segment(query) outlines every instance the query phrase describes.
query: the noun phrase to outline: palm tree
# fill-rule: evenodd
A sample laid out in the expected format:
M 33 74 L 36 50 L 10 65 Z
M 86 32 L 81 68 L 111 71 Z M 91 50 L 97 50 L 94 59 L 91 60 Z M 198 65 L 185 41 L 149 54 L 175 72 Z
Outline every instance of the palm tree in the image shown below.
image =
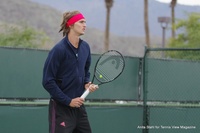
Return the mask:
M 175 8 L 177 1 L 178 0 L 171 0 L 170 6 L 171 8 L 171 15 L 172 27 L 172 31 L 171 29 L 172 33 L 172 38 L 175 38 L 175 26 L 174 28 L 175 24 Z
M 113 4 L 113 0 L 105 0 L 106 8 L 107 9 L 106 22 L 105 37 L 105 45 L 104 50 L 107 51 L 108 51 L 109 47 L 109 30 L 110 16 L 110 10 Z
M 150 47 L 150 40 L 149 31 L 148 18 L 148 0 L 144 0 L 144 18 L 145 32 L 145 38 L 147 47 Z

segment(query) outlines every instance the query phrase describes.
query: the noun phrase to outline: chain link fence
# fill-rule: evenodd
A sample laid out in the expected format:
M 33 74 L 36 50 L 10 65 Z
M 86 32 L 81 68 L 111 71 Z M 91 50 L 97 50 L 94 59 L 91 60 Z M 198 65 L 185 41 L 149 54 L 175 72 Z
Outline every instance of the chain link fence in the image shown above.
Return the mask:
M 144 113 L 143 120 L 144 128 L 143 132 L 146 133 L 171 133 L 175 133 L 179 132 L 182 133 L 187 132 L 194 133 L 198 132 L 200 128 L 199 124 L 200 116 L 200 87 L 199 83 L 200 75 L 200 49 L 146 49 L 145 56 L 144 55 L 143 74 L 144 108 Z
M 109 132 L 122 133 L 122 132 L 131 133 L 199 133 L 200 128 L 199 124 L 200 116 L 200 60 L 200 49 L 163 49 L 146 49 L 144 58 L 139 58 L 125 57 L 126 63 L 125 70 L 121 76 L 110 84 L 103 86 L 96 92 L 87 98 L 86 105 L 90 115 L 90 119 L 95 132 Z M 47 51 L 23 49 L 0 48 L 1 66 L 1 70 L 0 72 L 2 76 L 0 83 L 0 107 L 2 111 L 2 119 L 0 122 L 3 128 L 1 130 L 13 132 L 22 125 L 26 119 L 26 116 L 32 116 L 36 119 L 27 122 L 30 124 L 23 130 L 30 130 L 32 123 L 38 122 L 37 118 L 38 114 L 45 116 L 47 109 L 48 102 L 43 100 L 49 99 L 49 97 L 42 87 L 41 84 L 41 74 L 44 61 L 47 55 Z M 15 130 L 7 127 L 11 124 L 7 122 L 17 123 L 14 118 L 18 119 L 18 117 L 23 119 L 15 126 Z M 93 61 L 94 63 L 99 55 L 93 55 Z M 46 125 L 37 130 L 46 131 Z M 99 125 L 106 120 L 106 121 L 99 130 Z M 96 114 L 100 113 L 99 118 Z M 32 132 L 37 129 L 32 129 Z

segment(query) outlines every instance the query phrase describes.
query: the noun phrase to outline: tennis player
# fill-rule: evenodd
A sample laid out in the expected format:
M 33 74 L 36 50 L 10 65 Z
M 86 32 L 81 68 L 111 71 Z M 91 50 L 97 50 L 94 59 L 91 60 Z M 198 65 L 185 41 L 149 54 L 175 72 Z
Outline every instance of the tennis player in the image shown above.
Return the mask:
M 61 25 L 60 31 L 63 35 L 63 39 L 54 46 L 50 51 L 44 65 L 43 72 L 43 86 L 49 93 L 51 97 L 49 104 L 49 133 L 92 133 L 91 128 L 88 120 L 87 113 L 84 106 L 84 99 L 80 97 L 87 88 L 92 92 L 96 90 L 95 85 L 90 82 L 90 74 L 89 70 L 91 62 L 91 57 L 90 48 L 87 42 L 86 42 L 79 37 L 85 33 L 86 25 L 86 20 L 84 16 L 78 11 L 73 11 L 69 12 L 65 12 L 63 15 L 63 19 Z

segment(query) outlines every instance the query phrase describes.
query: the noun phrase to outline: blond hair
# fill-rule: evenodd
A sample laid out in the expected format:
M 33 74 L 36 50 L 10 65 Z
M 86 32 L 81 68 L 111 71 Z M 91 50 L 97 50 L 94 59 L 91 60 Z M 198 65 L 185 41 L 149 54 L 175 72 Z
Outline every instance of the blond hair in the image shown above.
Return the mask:
M 60 30 L 58 31 L 63 33 L 63 36 L 66 36 L 69 32 L 70 28 L 66 26 L 67 21 L 72 17 L 75 15 L 81 13 L 79 11 L 75 10 L 76 11 L 72 11 L 64 12 L 63 15 L 62 21 L 60 25 Z

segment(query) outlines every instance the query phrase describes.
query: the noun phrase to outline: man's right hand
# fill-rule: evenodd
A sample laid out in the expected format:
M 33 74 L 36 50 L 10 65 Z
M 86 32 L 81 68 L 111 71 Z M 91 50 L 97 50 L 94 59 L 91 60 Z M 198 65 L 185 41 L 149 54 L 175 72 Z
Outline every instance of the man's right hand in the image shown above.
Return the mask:
M 77 108 L 81 106 L 82 104 L 83 106 L 84 100 L 83 98 L 78 98 L 80 97 L 72 99 L 70 104 L 68 105 L 71 107 L 77 107 Z

